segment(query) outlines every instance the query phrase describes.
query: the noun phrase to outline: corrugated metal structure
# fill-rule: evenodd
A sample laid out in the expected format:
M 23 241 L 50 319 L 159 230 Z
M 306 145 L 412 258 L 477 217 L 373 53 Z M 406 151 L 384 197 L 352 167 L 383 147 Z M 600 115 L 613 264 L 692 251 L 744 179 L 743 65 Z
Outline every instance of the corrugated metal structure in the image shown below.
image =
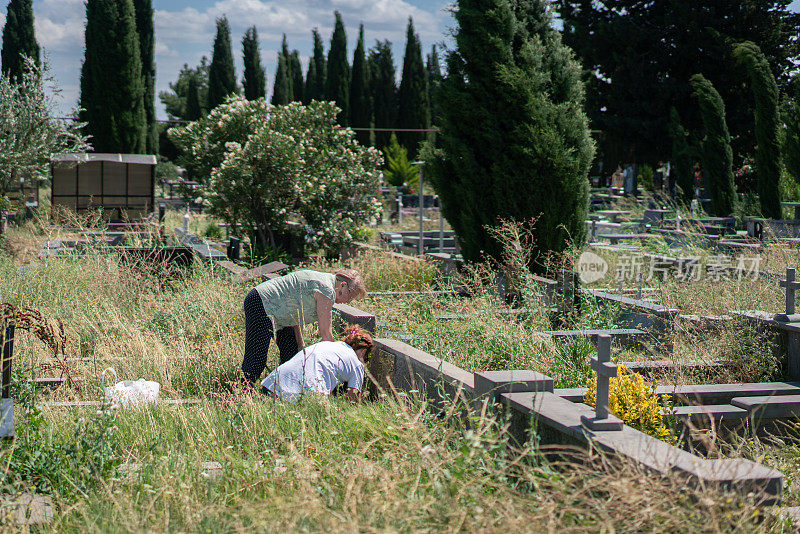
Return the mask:
M 146 217 L 154 208 L 156 156 L 152 155 L 112 154 L 61 154 L 51 158 L 52 191 L 51 198 L 54 207 L 58 205 L 67 207 L 79 213 L 91 209 L 103 208 L 105 219 L 112 221 L 131 220 Z

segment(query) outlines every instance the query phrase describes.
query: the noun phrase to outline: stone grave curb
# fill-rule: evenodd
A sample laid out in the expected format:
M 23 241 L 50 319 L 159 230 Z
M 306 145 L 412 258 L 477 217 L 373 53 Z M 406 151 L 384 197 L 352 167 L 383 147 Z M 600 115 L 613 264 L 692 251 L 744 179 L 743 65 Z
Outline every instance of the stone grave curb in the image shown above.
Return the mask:
M 530 371 L 504 371 L 471 373 L 400 341 L 385 339 L 375 339 L 376 349 L 392 360 L 385 377 L 377 377 L 379 381 L 400 391 L 418 393 L 429 398 L 436 409 L 445 410 L 447 403 L 455 399 L 473 408 L 490 399 L 490 393 L 508 407 L 511 418 L 510 434 L 521 444 L 529 438 L 531 417 L 535 418 L 536 432 L 541 444 L 551 446 L 579 445 L 585 448 L 593 448 L 628 458 L 651 470 L 666 475 L 681 473 L 698 485 L 714 484 L 732 488 L 738 491 L 763 491 L 765 495 L 764 504 L 779 502 L 783 486 L 783 475 L 777 471 L 747 460 L 706 460 L 626 426 L 620 431 L 589 431 L 581 424 L 581 416 L 592 417 L 595 411 L 585 405 L 573 403 L 552 392 L 552 382 L 550 378 Z

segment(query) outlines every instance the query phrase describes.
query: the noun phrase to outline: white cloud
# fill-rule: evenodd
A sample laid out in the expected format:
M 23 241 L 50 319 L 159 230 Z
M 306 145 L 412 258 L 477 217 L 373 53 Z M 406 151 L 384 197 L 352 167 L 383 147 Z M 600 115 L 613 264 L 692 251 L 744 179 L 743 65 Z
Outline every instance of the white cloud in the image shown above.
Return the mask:
M 325 41 L 329 39 L 333 24 L 333 10 L 338 9 L 341 13 L 351 39 L 354 40 L 359 23 L 363 22 L 367 30 L 388 32 L 387 38 L 403 36 L 408 16 L 413 17 L 416 29 L 425 40 L 441 38 L 439 7 L 434 11 L 425 11 L 402 0 L 334 0 L 330 2 L 320 2 L 316 0 L 298 0 L 290 3 L 273 0 L 220 0 L 202 12 L 190 7 L 175 11 L 156 10 L 156 30 L 158 38 L 169 41 L 208 43 L 208 49 L 215 32 L 215 19 L 225 15 L 230 23 L 234 41 L 251 25 L 257 26 L 261 40 L 266 42 L 279 41 L 285 32 L 291 42 L 301 39 L 310 45 L 310 30 L 319 27 Z
M 210 19 L 207 13 L 201 13 L 193 8 L 188 7 L 178 11 L 155 10 L 154 23 L 157 41 L 165 40 L 187 42 L 206 42 L 213 31 L 209 24 Z
M 67 49 L 76 47 L 82 50 L 84 39 L 84 26 L 83 19 L 78 17 L 56 21 L 51 18 L 39 16 L 35 18 L 35 30 L 38 43 L 42 46 L 48 49 Z
M 82 49 L 83 43 L 85 9 L 83 0 L 44 0 L 35 2 L 34 9 L 36 38 L 40 45 L 46 48 L 54 50 L 64 50 L 78 48 Z

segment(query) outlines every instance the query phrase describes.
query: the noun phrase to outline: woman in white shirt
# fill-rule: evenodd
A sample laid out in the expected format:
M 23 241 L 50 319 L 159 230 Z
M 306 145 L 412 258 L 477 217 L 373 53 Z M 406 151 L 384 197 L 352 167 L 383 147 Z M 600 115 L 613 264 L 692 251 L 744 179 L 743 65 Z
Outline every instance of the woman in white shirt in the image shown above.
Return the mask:
M 272 371 L 262 382 L 262 393 L 273 394 L 290 402 L 294 402 L 303 395 L 311 391 L 328 396 L 340 384 L 347 383 L 347 397 L 354 402 L 359 402 L 364 381 L 364 365 L 368 360 L 373 347 L 373 342 L 370 333 L 357 325 L 349 325 L 346 329 L 342 341 L 322 341 L 300 350 L 295 356 Z

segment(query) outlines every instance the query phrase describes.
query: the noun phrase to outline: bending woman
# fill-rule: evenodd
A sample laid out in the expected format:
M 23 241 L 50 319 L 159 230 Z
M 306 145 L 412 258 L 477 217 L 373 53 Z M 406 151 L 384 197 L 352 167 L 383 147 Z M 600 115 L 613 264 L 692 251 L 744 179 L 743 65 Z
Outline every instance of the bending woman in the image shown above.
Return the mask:
M 343 341 L 321 341 L 298 352 L 293 358 L 279 366 L 262 381 L 262 393 L 272 394 L 289 401 L 294 402 L 303 395 L 312 392 L 328 396 L 340 384 L 347 383 L 346 397 L 353 402 L 359 402 L 365 377 L 364 365 L 368 362 L 373 346 L 372 338 L 369 332 L 356 325 L 349 325 L 346 330 Z
M 301 327 L 306 323 L 318 322 L 320 336 L 323 341 L 334 341 L 332 330 L 332 309 L 334 303 L 346 303 L 366 296 L 366 290 L 360 274 L 353 269 L 341 269 L 334 274 L 305 270 L 301 270 L 264 282 L 249 292 L 244 301 L 245 323 L 246 328 L 245 351 L 242 367 L 244 379 L 251 385 L 258 381 L 266 365 L 270 340 L 274 335 L 280 353 L 279 358 L 281 364 L 289 360 L 304 346 Z

